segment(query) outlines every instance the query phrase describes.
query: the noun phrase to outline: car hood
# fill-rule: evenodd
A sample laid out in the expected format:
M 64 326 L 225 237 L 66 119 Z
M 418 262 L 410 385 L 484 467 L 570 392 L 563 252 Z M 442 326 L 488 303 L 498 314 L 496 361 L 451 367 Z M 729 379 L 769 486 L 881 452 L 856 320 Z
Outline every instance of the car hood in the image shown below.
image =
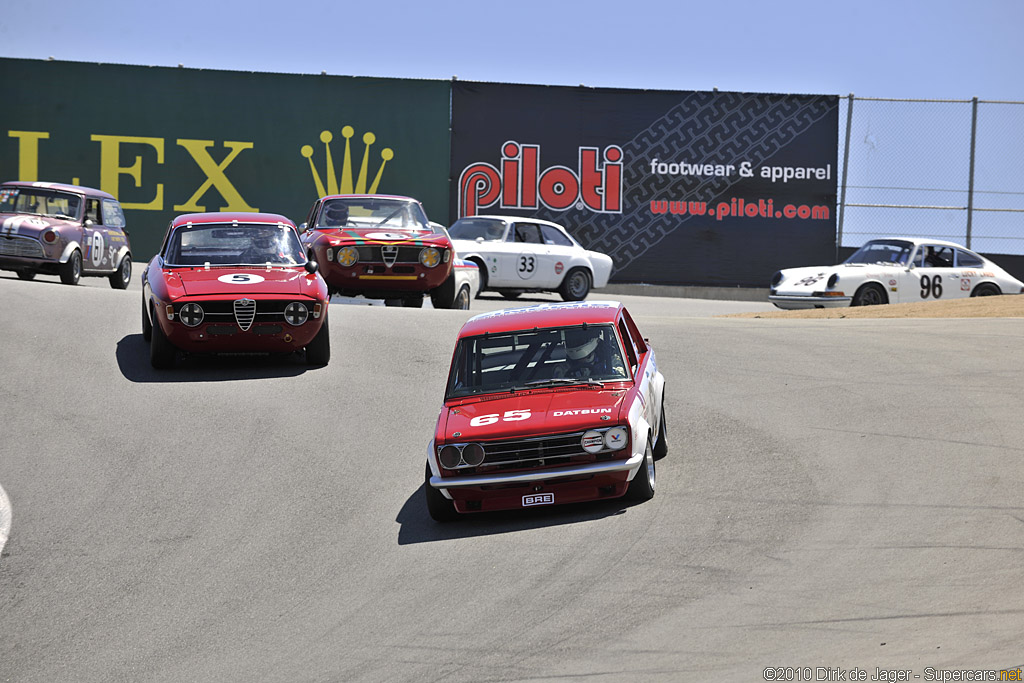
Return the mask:
M 626 394 L 624 389 L 596 389 L 575 387 L 518 392 L 499 399 L 490 398 L 447 406 L 444 424 L 444 438 L 449 441 L 461 441 L 515 438 L 581 431 L 590 428 L 619 425 L 623 399 Z
M 68 226 L 81 227 L 76 221 L 60 219 L 32 214 L 22 214 L 0 213 L 0 235 L 16 235 L 37 238 L 43 232 L 49 228 L 59 228 Z
M 326 241 L 332 246 L 343 244 L 369 245 L 392 244 L 414 246 L 450 246 L 450 242 L 447 236 L 443 233 L 414 230 L 406 230 L 391 228 L 370 227 L 364 228 L 342 227 L 344 228 L 317 228 L 303 236 L 307 239 L 314 239 L 319 238 Z
M 202 268 L 176 269 L 168 274 L 169 283 L 177 280 L 187 296 L 223 295 L 234 296 L 263 295 L 291 295 L 308 294 L 308 281 L 315 276 L 308 274 L 304 268 L 230 268 Z

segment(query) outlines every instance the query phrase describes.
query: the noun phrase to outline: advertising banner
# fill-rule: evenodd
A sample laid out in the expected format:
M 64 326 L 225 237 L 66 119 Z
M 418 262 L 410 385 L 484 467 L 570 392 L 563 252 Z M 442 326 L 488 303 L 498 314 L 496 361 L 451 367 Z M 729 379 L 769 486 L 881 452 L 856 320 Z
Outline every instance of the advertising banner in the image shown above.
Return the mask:
M 147 260 L 157 251 L 169 220 L 178 214 L 206 211 L 263 211 L 283 214 L 299 224 L 318 195 L 341 192 L 375 192 L 408 195 L 421 200 L 432 220 L 447 222 L 448 204 L 450 82 L 440 81 L 257 73 L 0 58 L 0 80 L 4 85 L 4 106 L 0 114 L 0 180 L 68 182 L 102 189 L 116 196 L 124 205 L 135 261 Z
M 452 90 L 452 219 L 467 215 L 509 215 L 539 218 L 563 224 L 584 247 L 609 254 L 615 262 L 611 281 L 693 285 L 766 287 L 774 271 L 787 267 L 835 261 L 837 164 L 838 96 L 712 92 L 650 91 L 495 84 L 455 81 Z

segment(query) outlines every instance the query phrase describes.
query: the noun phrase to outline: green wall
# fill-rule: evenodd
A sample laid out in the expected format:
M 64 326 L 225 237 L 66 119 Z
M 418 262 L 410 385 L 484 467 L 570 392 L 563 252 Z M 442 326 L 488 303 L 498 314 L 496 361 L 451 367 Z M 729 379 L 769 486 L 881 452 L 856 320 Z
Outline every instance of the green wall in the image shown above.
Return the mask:
M 71 182 L 108 191 L 124 203 L 135 260 L 147 260 L 156 252 L 171 217 L 192 211 L 257 210 L 284 214 L 299 224 L 320 192 L 371 191 L 412 196 L 421 199 L 431 219 L 448 224 L 449 126 L 450 82 L 444 81 L 255 73 L 0 58 L 0 82 L 4 83 L 0 123 L 0 180 Z

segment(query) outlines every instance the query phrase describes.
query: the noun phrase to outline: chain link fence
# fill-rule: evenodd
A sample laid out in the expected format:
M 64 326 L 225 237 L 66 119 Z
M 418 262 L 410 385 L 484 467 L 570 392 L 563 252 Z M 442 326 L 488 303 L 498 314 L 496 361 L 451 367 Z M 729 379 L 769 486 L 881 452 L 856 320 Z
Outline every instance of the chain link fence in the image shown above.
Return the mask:
M 837 247 L 845 251 L 876 237 L 900 235 L 947 239 L 984 253 L 1024 255 L 1024 172 L 1020 169 L 1024 155 L 1024 102 L 969 100 L 908 100 L 849 97 L 841 99 L 839 153 L 840 175 Z

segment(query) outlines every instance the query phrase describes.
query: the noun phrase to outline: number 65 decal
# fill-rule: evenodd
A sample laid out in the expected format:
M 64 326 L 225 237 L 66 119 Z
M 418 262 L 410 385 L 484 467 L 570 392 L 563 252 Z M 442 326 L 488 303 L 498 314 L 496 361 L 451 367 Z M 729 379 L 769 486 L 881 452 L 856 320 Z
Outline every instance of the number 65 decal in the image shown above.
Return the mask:
M 474 418 L 470 421 L 470 425 L 474 427 L 485 426 L 501 421 L 519 421 L 527 419 L 531 417 L 531 412 L 528 410 L 512 410 L 505 412 L 503 416 L 499 416 L 499 414 L 490 414 L 478 416 Z

